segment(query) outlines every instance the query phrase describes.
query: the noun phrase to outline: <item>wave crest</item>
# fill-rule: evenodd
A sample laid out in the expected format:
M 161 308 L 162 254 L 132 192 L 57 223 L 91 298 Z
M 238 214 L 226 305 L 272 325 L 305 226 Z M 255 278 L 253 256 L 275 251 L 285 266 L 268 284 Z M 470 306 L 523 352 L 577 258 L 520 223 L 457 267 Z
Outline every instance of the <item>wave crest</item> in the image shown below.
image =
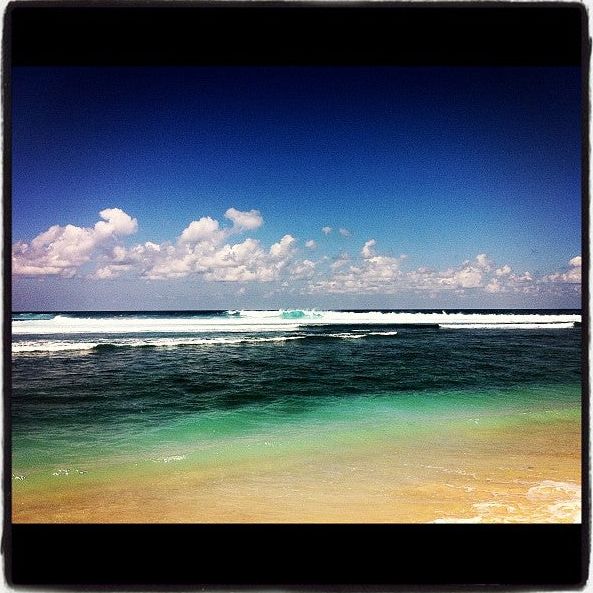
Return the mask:
M 180 317 L 176 315 L 155 315 L 148 317 L 141 314 L 124 316 L 112 314 L 86 317 L 60 314 L 49 318 L 32 317 L 13 320 L 12 330 L 15 335 L 71 334 L 179 333 L 194 333 L 219 331 L 230 332 L 259 332 L 292 330 L 309 326 L 338 325 L 342 326 L 365 325 L 391 325 L 440 326 L 447 329 L 468 328 L 476 329 L 481 327 L 527 329 L 555 327 L 568 327 L 581 321 L 581 315 L 573 314 L 509 313 L 465 313 L 429 312 L 425 313 L 366 311 L 357 312 L 305 310 L 295 310 L 243 311 L 228 310 L 225 314 L 218 313 Z

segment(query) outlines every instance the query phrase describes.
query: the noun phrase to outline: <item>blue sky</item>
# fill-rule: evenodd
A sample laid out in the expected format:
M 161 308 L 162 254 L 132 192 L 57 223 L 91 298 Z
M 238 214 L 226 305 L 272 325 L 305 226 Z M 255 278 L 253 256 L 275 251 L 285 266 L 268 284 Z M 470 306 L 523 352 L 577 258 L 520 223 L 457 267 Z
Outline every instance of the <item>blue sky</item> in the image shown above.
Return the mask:
M 580 301 L 580 161 L 580 70 L 576 68 L 15 68 L 13 75 L 13 309 L 119 309 L 275 307 L 577 307 Z

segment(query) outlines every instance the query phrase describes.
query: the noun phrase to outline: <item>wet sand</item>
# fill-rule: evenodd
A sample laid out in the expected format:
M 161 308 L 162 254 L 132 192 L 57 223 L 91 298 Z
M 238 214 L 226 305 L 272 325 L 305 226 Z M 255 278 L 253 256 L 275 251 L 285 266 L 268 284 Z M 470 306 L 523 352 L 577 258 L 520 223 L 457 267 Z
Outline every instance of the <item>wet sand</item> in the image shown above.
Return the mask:
M 580 522 L 580 420 L 576 415 L 538 422 L 473 423 L 451 426 L 445 423 L 405 438 L 384 438 L 380 441 L 360 442 L 351 447 L 324 445 L 305 454 L 273 453 L 232 463 L 197 467 L 182 457 L 126 471 L 55 476 L 45 483 L 13 479 L 13 521 L 25 523 L 402 523 L 453 522 Z

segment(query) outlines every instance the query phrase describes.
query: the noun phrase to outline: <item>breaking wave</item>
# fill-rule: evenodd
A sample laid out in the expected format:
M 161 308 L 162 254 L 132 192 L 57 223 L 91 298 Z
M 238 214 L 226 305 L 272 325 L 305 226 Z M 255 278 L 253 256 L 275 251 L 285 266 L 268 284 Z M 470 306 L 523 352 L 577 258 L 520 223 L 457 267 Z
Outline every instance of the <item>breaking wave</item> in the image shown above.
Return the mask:
M 144 347 L 148 348 L 190 346 L 228 345 L 254 343 L 283 342 L 293 340 L 303 339 L 305 336 L 283 336 L 279 337 L 244 337 L 238 338 L 216 337 L 203 339 L 197 338 L 166 338 L 144 339 L 125 339 L 114 342 L 76 342 L 42 341 L 12 343 L 12 353 L 51 352 L 72 351 L 107 350 L 119 348 L 131 348 Z
M 187 346 L 219 346 L 253 344 L 278 343 L 305 339 L 324 340 L 329 338 L 340 339 L 358 339 L 370 336 L 392 336 L 397 335 L 397 331 L 379 332 L 360 332 L 315 333 L 307 334 L 276 336 L 217 336 L 205 338 L 189 337 L 130 338 L 124 338 L 117 340 L 107 340 L 91 342 L 87 341 L 35 340 L 16 342 L 12 344 L 12 354 L 45 353 L 72 351 L 88 352 L 93 350 L 98 351 L 126 348 L 169 348 Z
M 12 332 L 17 335 L 74 334 L 179 333 L 195 333 L 219 331 L 230 332 L 252 332 L 289 331 L 309 326 L 402 325 L 430 326 L 451 329 L 463 328 L 474 329 L 486 327 L 514 329 L 536 329 L 552 327 L 569 327 L 581 321 L 581 316 L 577 314 L 505 313 L 394 312 L 376 311 L 324 311 L 295 309 L 260 311 L 249 310 L 218 312 L 178 314 L 132 314 L 120 315 L 111 313 L 87 315 L 79 314 L 35 314 L 21 313 L 13 315 Z

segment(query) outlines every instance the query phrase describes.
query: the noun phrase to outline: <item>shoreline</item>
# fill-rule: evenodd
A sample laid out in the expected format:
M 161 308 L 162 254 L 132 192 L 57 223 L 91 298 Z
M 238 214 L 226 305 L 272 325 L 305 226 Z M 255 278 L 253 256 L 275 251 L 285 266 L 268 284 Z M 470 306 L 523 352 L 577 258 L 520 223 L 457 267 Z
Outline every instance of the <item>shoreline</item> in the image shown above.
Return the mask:
M 516 417 L 516 423 L 459 426 L 435 423 L 420 435 L 394 436 L 386 433 L 381 440 L 344 447 L 327 437 L 316 450 L 246 458 L 234 464 L 199 467 L 183 456 L 175 456 L 127 473 L 106 472 L 102 478 L 90 475 L 56 476 L 50 486 L 13 480 L 13 522 L 18 523 L 405 523 L 456 522 L 580 522 L 581 423 L 577 413 L 547 420 Z

